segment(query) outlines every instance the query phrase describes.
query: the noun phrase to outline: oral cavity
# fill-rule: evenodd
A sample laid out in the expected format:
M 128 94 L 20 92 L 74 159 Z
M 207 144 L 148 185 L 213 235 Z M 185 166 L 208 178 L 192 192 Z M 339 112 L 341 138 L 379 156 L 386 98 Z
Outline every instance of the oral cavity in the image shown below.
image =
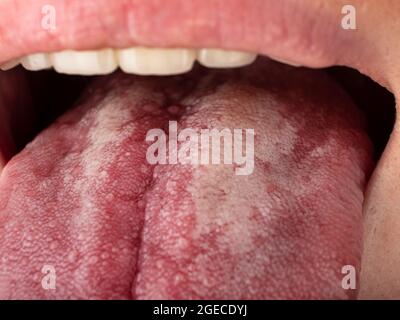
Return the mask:
M 22 144 L 27 144 L 26 137 L 32 135 L 34 131 L 32 124 L 37 115 L 32 104 L 32 97 L 30 93 L 28 83 L 21 70 L 11 70 L 10 72 L 4 73 L 0 72 L 0 176 L 3 167 L 12 156 L 18 151 L 18 147 Z
M 229 68 L 242 67 L 251 64 L 256 58 L 257 54 L 234 51 L 229 51 L 218 49 L 201 49 L 197 50 L 187 49 L 164 49 L 137 47 L 123 49 L 108 49 L 89 51 L 77 51 L 69 50 L 53 53 L 38 53 L 26 56 L 9 62 L 2 66 L 3 71 L 17 66 L 20 62 L 27 70 L 36 71 L 46 69 L 53 67 L 58 73 L 85 75 L 98 75 L 111 73 L 119 67 L 126 73 L 141 75 L 174 75 L 188 72 L 192 69 L 193 65 L 196 60 L 204 66 L 212 68 Z
M 325 74 L 315 71 L 289 68 L 271 61 L 259 61 L 248 67 L 236 70 L 209 70 L 202 68 L 178 77 L 140 77 L 117 73 L 96 80 L 76 107 L 55 122 L 6 165 L 0 179 L 0 298 L 86 298 L 183 299 L 343 298 L 356 297 L 356 290 L 346 290 L 342 285 L 342 266 L 351 265 L 358 271 L 360 265 L 363 192 L 371 163 L 371 150 L 361 116 L 347 96 Z M 234 165 L 151 165 L 145 157 L 150 144 L 146 140 L 147 132 L 157 128 L 167 132 L 170 121 L 175 121 L 180 129 L 254 129 L 254 172 L 246 176 L 236 175 Z M 42 284 L 44 266 L 51 266 L 56 278 L 55 290 L 47 290 Z

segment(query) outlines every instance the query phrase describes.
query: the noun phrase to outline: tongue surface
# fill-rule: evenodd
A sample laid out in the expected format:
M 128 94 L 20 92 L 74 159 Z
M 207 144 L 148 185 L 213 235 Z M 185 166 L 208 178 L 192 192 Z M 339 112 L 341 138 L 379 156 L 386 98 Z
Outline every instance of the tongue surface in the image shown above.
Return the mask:
M 351 264 L 358 270 L 360 260 L 363 189 L 370 164 L 370 146 L 362 127 L 361 117 L 345 95 L 321 73 L 284 67 L 270 62 L 259 62 L 249 68 L 233 71 L 200 71 L 174 78 L 143 78 L 119 74 L 97 80 L 76 108 L 65 115 L 39 136 L 7 164 L 0 178 L 0 298 L 167 298 L 249 299 L 258 298 L 345 298 L 355 296 L 355 291 L 342 289 L 342 266 Z M 234 165 L 150 165 L 145 157 L 150 143 L 145 138 L 149 129 L 158 128 L 168 133 L 169 120 L 176 120 L 179 128 L 254 129 L 254 173 L 237 176 Z M 54 278 L 55 290 L 47 287 Z

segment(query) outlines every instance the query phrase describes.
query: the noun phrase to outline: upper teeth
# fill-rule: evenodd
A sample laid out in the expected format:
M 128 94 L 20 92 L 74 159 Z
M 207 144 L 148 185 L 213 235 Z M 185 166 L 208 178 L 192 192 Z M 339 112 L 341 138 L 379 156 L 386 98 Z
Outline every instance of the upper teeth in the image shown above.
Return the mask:
M 19 65 L 20 62 L 19 59 L 14 59 L 4 64 L 0 67 L 0 69 L 5 71 L 13 68 L 18 65 Z
M 21 63 L 26 69 L 34 71 L 51 68 L 52 66 L 58 73 L 89 75 L 109 74 L 119 67 L 125 72 L 143 75 L 171 75 L 178 74 L 190 71 L 196 59 L 204 66 L 216 68 L 226 68 L 241 67 L 252 63 L 256 58 L 257 54 L 234 51 L 229 51 L 217 49 L 203 49 L 199 50 L 183 49 L 162 49 L 135 47 L 121 50 L 108 49 L 89 51 L 74 51 L 70 50 L 53 53 L 38 53 L 26 56 L 8 63 L 0 67 L 3 70 L 7 70 Z
M 196 58 L 196 53 L 194 50 L 184 49 L 160 49 L 138 48 L 132 48 L 130 49 L 125 49 L 117 51 L 117 59 L 122 70 L 128 73 L 131 73 L 143 75 L 165 75 L 178 74 L 190 71 Z
M 107 74 L 115 71 L 118 66 L 115 57 L 113 49 L 104 49 L 106 50 L 92 51 L 83 51 L 79 52 L 73 51 L 63 51 L 52 55 L 52 60 L 54 68 L 59 73 L 88 75 Z
M 256 59 L 256 55 L 243 52 L 233 51 L 226 51 L 218 49 L 202 49 L 198 51 L 198 59 L 201 64 L 208 67 L 213 68 L 229 68 L 251 64 Z
M 39 54 L 34 54 L 26 56 L 21 59 L 21 64 L 28 70 L 35 71 L 49 68 L 53 65 L 52 64 L 49 54 L 45 54 L 37 53 Z

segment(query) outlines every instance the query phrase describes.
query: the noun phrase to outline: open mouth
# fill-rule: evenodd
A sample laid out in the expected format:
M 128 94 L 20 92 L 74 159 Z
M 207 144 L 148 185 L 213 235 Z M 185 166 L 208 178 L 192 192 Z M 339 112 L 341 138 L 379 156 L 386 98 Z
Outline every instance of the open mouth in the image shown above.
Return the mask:
M 54 34 L 33 23 L 35 39 L 26 37 L 25 46 L 0 47 L 3 69 L 24 65 L 0 73 L 0 252 L 0 297 L 11 299 L 258 299 L 356 298 L 357 290 L 343 287 L 343 266 L 351 266 L 359 272 L 362 252 L 362 210 L 365 189 L 374 166 L 385 146 L 394 123 L 394 99 L 388 92 L 354 70 L 339 67 L 319 70 L 291 66 L 273 60 L 322 68 L 335 63 L 329 52 L 333 45 L 340 49 L 346 41 L 345 37 L 333 37 L 334 28 L 318 28 L 318 23 L 304 13 L 297 31 L 281 24 L 298 8 L 293 4 L 289 10 L 265 0 L 251 6 L 239 1 L 225 12 L 226 29 L 217 24 L 221 7 L 182 5 L 182 1 L 173 1 L 160 12 L 154 10 L 155 3 L 98 1 L 95 6 L 73 4 L 61 19 L 89 21 L 64 24 L 59 22 L 60 33 Z M 236 175 L 236 163 L 149 163 L 147 134 L 154 128 L 167 132 L 172 121 L 181 129 L 253 130 L 254 154 L 252 169 L 243 175 Z M 43 268 L 50 266 L 57 276 L 57 287 L 48 291 L 43 285 Z M 239 32 L 234 21 L 240 17 L 248 19 L 248 29 Z M 266 19 L 257 12 L 267 3 L 271 6 L 266 11 L 273 19 Z M 65 1 L 55 1 L 55 9 L 66 7 Z M 177 153 L 186 145 L 181 141 L 176 146 Z M 149 19 L 149 12 L 156 12 L 157 19 Z M 228 143 L 222 136 L 221 152 Z M 171 161 L 172 153 L 168 148 L 166 158 Z M 244 151 L 249 141 L 241 140 Z

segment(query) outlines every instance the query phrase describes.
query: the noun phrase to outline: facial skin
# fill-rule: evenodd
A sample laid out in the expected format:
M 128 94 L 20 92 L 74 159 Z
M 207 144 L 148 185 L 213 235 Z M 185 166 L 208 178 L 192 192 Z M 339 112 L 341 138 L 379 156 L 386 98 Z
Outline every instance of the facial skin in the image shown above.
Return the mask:
M 399 163 L 400 147 L 399 125 L 397 119 L 390 139 L 369 183 L 364 204 L 364 249 L 362 259 L 362 266 L 359 299 L 376 298 L 400 298 L 400 252 L 398 244 L 400 239 L 400 198 L 398 194 L 400 186 L 400 167 Z M 363 35 L 363 41 L 356 45 L 339 62 L 360 70 L 387 88 L 393 93 L 398 101 L 400 93 L 400 48 L 396 33 L 399 27 L 396 19 L 400 12 L 399 1 L 354 1 L 354 5 L 358 8 L 358 28 Z M 362 57 L 356 62 L 357 57 Z
M 314 65 L 315 57 L 304 56 L 304 65 L 315 67 L 325 67 L 335 65 L 347 66 L 356 69 L 365 74 L 386 88 L 395 95 L 397 102 L 400 97 L 400 43 L 399 39 L 400 31 L 400 0 L 354 0 L 350 1 L 342 0 L 301 0 L 301 6 L 308 11 L 310 17 L 322 14 L 326 17 L 327 23 L 333 23 L 335 32 L 340 32 L 340 46 L 332 47 L 326 52 L 320 56 L 320 60 Z M 396 123 L 388 144 L 377 165 L 368 185 L 364 206 L 364 239 L 361 274 L 359 286 L 359 299 L 365 299 L 377 298 L 384 299 L 391 298 L 400 299 L 400 157 L 400 139 L 399 124 L 396 117 Z M 340 9 L 347 4 L 351 4 L 356 8 L 357 30 L 342 30 L 339 25 L 343 15 Z M 0 38 L 0 63 L 8 59 L 18 50 L 7 56 L 4 52 Z M 300 0 L 287 0 L 288 6 L 299 4 Z M 283 53 L 277 49 L 271 55 L 279 56 Z M 283 56 L 287 61 L 296 58 L 291 56 Z M 0 33 L 6 28 L 2 26 L 0 14 Z M 262 53 L 266 53 L 267 49 L 262 48 Z M 3 0 L 5 5 L 10 0 Z M 58 48 L 55 43 L 53 49 Z M 2 8 L 0 3 L 0 13 Z

